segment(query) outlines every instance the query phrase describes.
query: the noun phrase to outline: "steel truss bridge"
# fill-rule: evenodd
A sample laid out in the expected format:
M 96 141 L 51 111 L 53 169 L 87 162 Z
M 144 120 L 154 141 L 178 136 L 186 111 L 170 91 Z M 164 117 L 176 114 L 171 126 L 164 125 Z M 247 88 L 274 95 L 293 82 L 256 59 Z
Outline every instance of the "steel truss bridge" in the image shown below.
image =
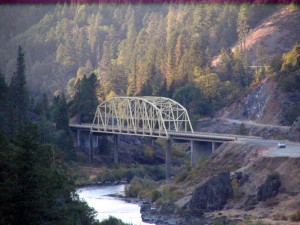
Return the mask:
M 101 103 L 97 108 L 94 116 L 93 123 L 87 124 L 70 124 L 70 127 L 76 129 L 88 130 L 93 133 L 105 133 L 131 135 L 155 137 L 163 138 L 188 139 L 198 138 L 205 139 L 213 139 L 221 141 L 230 141 L 235 139 L 236 135 L 227 135 L 207 133 L 198 133 L 194 132 L 191 123 L 187 110 L 177 102 L 171 99 L 163 97 L 157 97 L 148 96 L 144 97 L 114 97 Z
M 79 141 L 79 131 L 86 131 L 90 132 L 90 136 L 104 134 L 111 134 L 115 136 L 115 142 L 117 147 L 118 135 L 133 135 L 157 138 L 163 138 L 167 139 L 166 159 L 167 175 L 167 179 L 170 173 L 170 161 L 170 140 L 191 141 L 191 158 L 192 165 L 195 164 L 200 155 L 199 151 L 207 147 L 207 145 L 203 146 L 203 143 L 210 143 L 210 151 L 212 152 L 223 142 L 236 140 L 239 136 L 233 135 L 210 133 L 204 133 L 194 132 L 191 123 L 187 110 L 177 102 L 169 98 L 161 97 L 143 96 L 145 97 L 114 97 L 101 103 L 96 110 L 93 122 L 89 124 L 71 124 L 69 125 L 72 130 L 77 130 L 77 138 Z M 92 153 L 93 145 L 90 137 L 90 151 Z M 117 163 L 118 159 L 115 159 L 115 163 Z

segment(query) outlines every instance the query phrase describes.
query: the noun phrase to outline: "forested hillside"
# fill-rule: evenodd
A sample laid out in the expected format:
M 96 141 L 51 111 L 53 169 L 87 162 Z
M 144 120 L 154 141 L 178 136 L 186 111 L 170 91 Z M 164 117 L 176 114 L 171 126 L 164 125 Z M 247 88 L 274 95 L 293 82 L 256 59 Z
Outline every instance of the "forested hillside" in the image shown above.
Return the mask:
M 227 49 L 238 41 L 242 41 L 246 34 L 266 17 L 277 10 L 278 5 L 267 5 L 199 4 L 170 4 L 136 5 L 121 4 L 111 5 L 99 4 L 83 5 L 79 4 L 69 5 L 0 5 L 0 40 L 2 44 L 1 51 L 2 59 L 0 63 L 0 67 L 9 82 L 14 69 L 15 51 L 20 44 L 26 53 L 28 81 L 30 87 L 34 93 L 39 94 L 43 93 L 52 94 L 56 91 L 66 89 L 68 95 L 74 95 L 74 87 L 79 79 L 82 79 L 84 74 L 89 75 L 92 71 L 96 74 L 100 87 L 98 91 L 98 97 L 104 97 L 116 95 L 168 95 L 172 96 L 175 89 L 190 82 L 194 82 L 208 101 L 218 101 L 221 95 L 237 86 L 237 93 L 251 82 L 251 74 L 246 72 L 247 60 L 240 56 L 235 56 L 235 73 L 230 78 L 221 70 L 216 73 L 207 68 L 213 57 L 220 53 L 222 49 Z M 237 95 L 230 92 L 229 96 Z
M 194 115 L 210 114 L 218 109 L 235 101 L 248 90 L 250 86 L 257 84 L 269 74 L 273 73 L 268 69 L 279 59 L 269 54 L 272 49 L 277 49 L 276 45 L 269 47 L 264 39 L 256 40 L 252 53 L 248 55 L 249 39 L 253 33 L 259 36 L 257 27 L 266 27 L 265 22 L 272 28 L 272 21 L 277 24 L 272 37 L 285 32 L 288 24 L 296 24 L 295 20 L 299 14 L 298 6 L 294 4 L 288 5 L 270 5 L 254 4 L 91 4 L 27 5 L 0 5 L 0 42 L 5 43 L 0 50 L 2 57 L 0 68 L 9 84 L 15 67 L 16 50 L 20 44 L 25 51 L 27 80 L 31 93 L 35 96 L 45 93 L 52 99 L 51 95 L 58 91 L 63 91 L 68 99 L 74 99 L 79 111 L 78 100 L 75 96 L 79 90 L 81 81 L 87 78 L 93 73 L 95 77 L 91 78 L 96 84 L 98 101 L 117 95 L 157 95 L 171 97 L 183 104 Z M 299 29 L 294 25 L 287 28 L 296 38 Z M 293 40 L 287 39 L 288 45 L 283 49 L 290 49 L 295 43 L 289 43 Z M 218 55 L 218 64 L 212 68 L 211 63 Z M 282 19 L 276 20 L 278 12 Z M 285 15 L 280 12 L 291 12 Z M 284 26 L 279 22 L 284 20 Z M 235 45 L 235 51 L 230 50 Z

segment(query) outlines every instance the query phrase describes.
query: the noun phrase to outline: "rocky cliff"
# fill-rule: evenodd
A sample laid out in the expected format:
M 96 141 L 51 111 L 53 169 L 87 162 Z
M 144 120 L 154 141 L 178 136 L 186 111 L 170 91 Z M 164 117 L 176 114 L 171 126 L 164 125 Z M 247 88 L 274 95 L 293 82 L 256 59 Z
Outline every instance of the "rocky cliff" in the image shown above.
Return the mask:
M 216 117 L 221 118 L 252 120 L 261 123 L 277 125 L 286 125 L 287 122 L 284 116 L 285 110 L 293 105 L 295 98 L 299 100 L 299 97 L 292 93 L 284 93 L 280 88 L 277 82 L 270 78 L 266 78 L 259 84 L 252 88 L 243 96 L 236 102 L 235 102 L 228 107 L 226 107 L 219 111 L 216 115 Z

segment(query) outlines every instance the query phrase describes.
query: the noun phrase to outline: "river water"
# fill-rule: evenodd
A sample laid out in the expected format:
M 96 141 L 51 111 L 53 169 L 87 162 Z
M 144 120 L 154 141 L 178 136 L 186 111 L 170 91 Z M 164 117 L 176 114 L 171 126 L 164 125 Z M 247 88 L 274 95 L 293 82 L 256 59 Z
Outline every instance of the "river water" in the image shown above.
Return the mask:
M 77 192 L 80 198 L 85 200 L 89 206 L 94 208 L 98 214 L 96 218 L 101 221 L 110 217 L 108 216 L 112 216 L 122 220 L 123 222 L 130 223 L 134 225 L 149 225 L 148 223 L 144 223 L 141 218 L 140 210 L 140 206 L 136 203 L 129 203 L 119 198 L 110 195 L 120 195 L 125 196 L 125 185 L 114 185 L 112 186 L 97 186 L 85 187 L 77 189 Z

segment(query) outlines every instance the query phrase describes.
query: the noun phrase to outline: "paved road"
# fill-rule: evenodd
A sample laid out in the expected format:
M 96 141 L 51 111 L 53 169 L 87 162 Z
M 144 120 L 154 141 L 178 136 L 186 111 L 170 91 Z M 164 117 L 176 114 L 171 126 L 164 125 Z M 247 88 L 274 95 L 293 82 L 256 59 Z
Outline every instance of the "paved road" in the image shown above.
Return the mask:
M 288 141 L 276 140 L 253 139 L 239 138 L 238 140 L 243 142 L 256 145 L 265 147 L 269 147 L 269 150 L 264 154 L 267 156 L 273 157 L 280 156 L 299 157 L 300 157 L 300 143 L 298 142 L 292 142 Z M 286 144 L 286 148 L 280 148 L 280 150 L 277 146 L 279 142 L 282 143 Z
M 264 154 L 267 156 L 274 157 L 279 156 L 300 157 L 300 143 L 296 142 L 292 142 L 284 140 L 284 141 L 280 140 L 252 139 L 246 139 L 240 138 L 238 139 L 242 141 L 251 144 L 253 144 L 265 147 L 269 147 L 269 150 Z M 265 124 L 257 123 L 253 121 L 247 121 L 232 119 L 226 119 L 227 122 L 232 123 L 240 124 L 244 123 L 246 125 L 273 128 L 279 128 L 284 130 L 288 130 L 291 128 L 288 126 L 282 126 L 269 124 Z M 279 142 L 285 144 L 287 148 L 280 148 L 280 150 L 277 146 Z

